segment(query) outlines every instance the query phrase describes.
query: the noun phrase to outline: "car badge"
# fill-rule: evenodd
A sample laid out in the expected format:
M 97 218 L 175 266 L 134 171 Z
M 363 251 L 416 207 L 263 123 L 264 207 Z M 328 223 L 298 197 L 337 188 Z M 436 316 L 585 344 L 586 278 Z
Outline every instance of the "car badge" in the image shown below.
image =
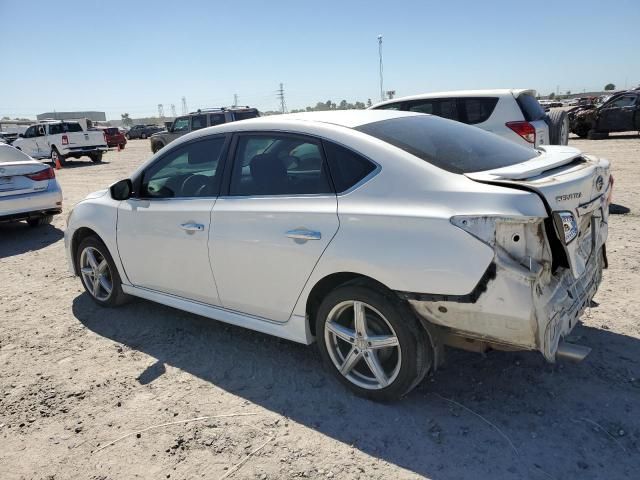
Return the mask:
M 598 191 L 600 191 L 602 190 L 604 185 L 604 181 L 602 176 L 598 176 L 596 180 L 596 187 Z

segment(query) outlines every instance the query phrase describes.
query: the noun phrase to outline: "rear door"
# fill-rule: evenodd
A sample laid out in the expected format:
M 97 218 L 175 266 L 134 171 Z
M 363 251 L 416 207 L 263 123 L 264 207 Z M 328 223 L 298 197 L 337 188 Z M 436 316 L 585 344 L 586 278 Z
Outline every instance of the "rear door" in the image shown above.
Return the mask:
M 229 309 L 279 322 L 287 322 L 302 290 L 315 265 L 338 229 L 337 198 L 330 180 L 321 144 L 317 139 L 297 135 L 280 133 L 245 133 L 236 135 L 232 167 L 230 171 L 227 191 L 217 200 L 212 217 L 213 228 L 210 237 L 214 272 L 223 306 Z
M 617 98 L 611 101 L 602 106 L 598 114 L 597 129 L 604 131 L 625 131 L 634 130 L 636 127 L 634 122 L 637 109 L 637 95 L 629 94 Z
M 546 145 L 550 144 L 549 131 L 549 127 L 546 118 L 546 113 L 533 94 L 527 91 L 520 94 L 516 97 L 516 101 L 521 110 L 525 120 L 531 124 L 534 127 L 536 135 L 535 140 L 535 146 Z

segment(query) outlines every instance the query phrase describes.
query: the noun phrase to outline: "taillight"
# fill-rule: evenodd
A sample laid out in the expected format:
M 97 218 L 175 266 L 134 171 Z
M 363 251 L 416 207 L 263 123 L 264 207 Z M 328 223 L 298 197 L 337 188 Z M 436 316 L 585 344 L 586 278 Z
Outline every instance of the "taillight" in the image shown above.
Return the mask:
M 529 143 L 535 144 L 536 136 L 536 132 L 534 126 L 528 122 L 524 121 L 517 121 L 513 122 L 507 122 L 505 125 L 513 131 L 519 135 Z
M 62 138 L 62 144 L 64 145 L 68 145 L 69 141 L 68 142 L 68 137 L 67 135 L 63 135 Z
M 40 181 L 47 180 L 55 178 L 55 172 L 52 167 L 48 167 L 47 169 L 37 172 L 37 173 L 25 175 L 27 177 L 34 181 Z

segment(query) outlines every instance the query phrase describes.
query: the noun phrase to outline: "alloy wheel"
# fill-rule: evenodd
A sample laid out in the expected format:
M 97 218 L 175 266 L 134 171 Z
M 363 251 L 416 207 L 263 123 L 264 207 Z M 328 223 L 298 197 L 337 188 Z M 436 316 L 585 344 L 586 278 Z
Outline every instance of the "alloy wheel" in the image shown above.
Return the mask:
M 108 300 L 112 293 L 113 289 L 113 284 L 111 272 L 108 262 L 98 249 L 88 246 L 82 252 L 80 258 L 80 268 L 82 280 L 88 292 L 96 299 L 103 302 Z
M 401 347 L 396 333 L 390 323 L 377 309 L 363 302 L 354 300 L 339 303 L 331 310 L 325 323 L 325 341 L 329 355 L 336 369 L 353 384 L 368 390 L 378 390 L 389 386 L 399 374 L 402 360 Z

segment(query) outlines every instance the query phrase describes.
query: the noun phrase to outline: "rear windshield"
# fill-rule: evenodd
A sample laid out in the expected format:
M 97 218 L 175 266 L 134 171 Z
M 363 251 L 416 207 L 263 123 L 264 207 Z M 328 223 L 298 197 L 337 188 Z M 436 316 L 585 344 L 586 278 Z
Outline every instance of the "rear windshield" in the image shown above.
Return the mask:
M 522 94 L 517 98 L 517 102 L 521 110 L 526 121 L 534 121 L 544 119 L 545 115 L 545 112 L 543 108 L 536 99 L 532 95 L 528 94 Z
M 524 162 L 539 155 L 536 150 L 520 145 L 478 128 L 434 116 L 418 115 L 380 121 L 360 126 L 355 129 L 384 141 L 436 166 L 450 172 L 460 174 L 494 169 Z
M 58 124 L 51 124 L 49 128 L 49 133 L 52 135 L 64 133 L 75 132 L 83 132 L 81 125 L 78 123 L 63 122 Z
M 105 131 L 107 135 L 116 135 L 120 132 L 119 131 L 117 128 L 107 128 L 103 131 Z

